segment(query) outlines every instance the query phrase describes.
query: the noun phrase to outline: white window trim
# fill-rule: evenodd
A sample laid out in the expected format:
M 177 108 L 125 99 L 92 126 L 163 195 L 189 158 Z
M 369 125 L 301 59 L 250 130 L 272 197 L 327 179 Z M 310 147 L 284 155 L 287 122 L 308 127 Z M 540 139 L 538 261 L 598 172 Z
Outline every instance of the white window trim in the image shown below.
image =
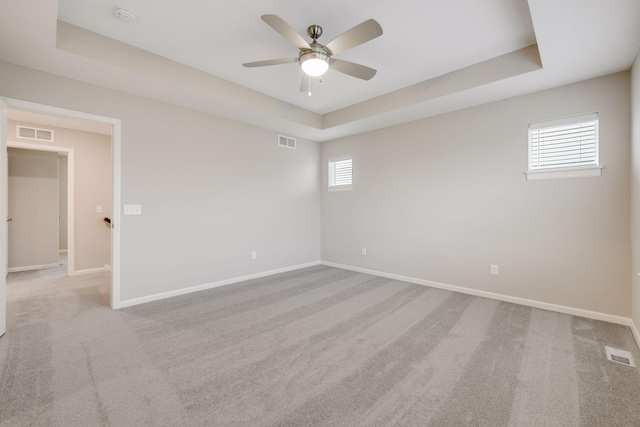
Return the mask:
M 591 166 L 567 167 L 532 170 L 525 172 L 528 181 L 534 180 L 555 179 L 569 178 L 600 177 L 603 167 L 593 165 Z
M 527 180 L 561 179 L 568 178 L 600 177 L 603 168 L 600 164 L 599 154 L 599 122 L 597 125 L 596 146 L 596 165 L 557 167 L 529 169 L 525 172 Z M 529 125 L 527 142 L 528 148 L 528 169 L 531 164 L 531 149 L 530 130 L 535 129 L 557 126 L 579 122 L 593 120 L 599 121 L 599 114 L 595 112 L 566 117 L 542 122 L 533 123 Z
M 327 184 L 330 180 L 330 166 L 332 162 L 335 162 L 348 159 L 352 160 L 352 184 L 346 185 L 327 185 L 327 191 L 329 192 L 348 191 L 352 191 L 353 187 L 353 157 L 350 155 L 340 155 L 342 156 L 331 157 L 328 159 L 327 166 L 327 174 L 328 172 L 327 180 Z
M 348 191 L 352 191 L 353 187 L 353 185 L 339 185 L 335 186 L 330 186 L 326 189 L 330 192 Z

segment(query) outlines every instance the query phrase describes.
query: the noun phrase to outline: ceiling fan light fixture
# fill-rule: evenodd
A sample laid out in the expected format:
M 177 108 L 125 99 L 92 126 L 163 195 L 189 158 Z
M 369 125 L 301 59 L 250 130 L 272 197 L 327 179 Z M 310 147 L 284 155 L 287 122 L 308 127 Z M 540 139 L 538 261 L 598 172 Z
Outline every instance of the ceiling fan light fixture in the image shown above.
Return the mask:
M 328 70 L 329 66 L 329 56 L 323 53 L 319 52 L 309 52 L 304 54 L 300 58 L 300 64 L 302 69 L 304 73 L 311 77 L 317 77 L 321 76 Z
M 298 49 L 299 53 L 297 57 L 284 58 L 250 62 L 241 64 L 247 68 L 270 66 L 293 63 L 298 63 L 306 77 L 321 77 L 330 68 L 338 72 L 363 80 L 369 80 L 375 76 L 377 70 L 352 62 L 332 58 L 333 55 L 363 44 L 382 35 L 383 31 L 379 23 L 372 19 L 367 20 L 343 33 L 325 45 L 320 44 L 316 41 L 323 33 L 322 27 L 318 25 L 312 25 L 307 28 L 307 33 L 312 40 L 311 44 L 307 42 L 293 27 L 276 15 L 268 14 L 261 17 L 264 22 L 286 39 L 290 43 Z M 310 93 L 305 87 L 304 78 L 300 87 L 300 91 Z

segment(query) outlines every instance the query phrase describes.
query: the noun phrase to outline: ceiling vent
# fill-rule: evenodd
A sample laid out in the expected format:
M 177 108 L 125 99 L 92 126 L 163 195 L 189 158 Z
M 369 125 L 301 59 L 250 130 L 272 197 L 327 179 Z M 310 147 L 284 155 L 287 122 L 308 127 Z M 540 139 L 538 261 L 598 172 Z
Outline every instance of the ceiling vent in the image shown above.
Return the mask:
M 17 126 L 17 134 L 19 138 L 42 141 L 47 142 L 54 142 L 54 130 L 49 130 L 30 127 L 21 126 Z
M 296 147 L 296 139 L 281 135 L 279 135 L 278 142 L 279 146 L 289 148 L 295 149 Z
M 629 366 L 636 367 L 632 354 L 628 351 L 612 348 L 605 345 L 606 354 L 608 360 Z

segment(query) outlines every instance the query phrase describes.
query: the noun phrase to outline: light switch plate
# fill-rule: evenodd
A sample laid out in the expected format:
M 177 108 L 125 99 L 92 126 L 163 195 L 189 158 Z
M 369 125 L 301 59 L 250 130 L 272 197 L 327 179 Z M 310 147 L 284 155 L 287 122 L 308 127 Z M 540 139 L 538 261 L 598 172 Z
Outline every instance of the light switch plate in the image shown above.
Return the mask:
M 141 205 L 124 205 L 124 215 L 141 215 Z

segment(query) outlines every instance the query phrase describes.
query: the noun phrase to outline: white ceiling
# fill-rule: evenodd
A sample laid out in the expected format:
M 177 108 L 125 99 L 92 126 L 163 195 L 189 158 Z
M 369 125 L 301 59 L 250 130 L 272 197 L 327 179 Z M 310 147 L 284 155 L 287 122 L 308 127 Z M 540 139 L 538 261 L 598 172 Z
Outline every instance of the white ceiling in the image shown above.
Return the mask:
M 233 2 L 186 0 L 179 3 L 166 0 L 91 0 L 3 0 L 0 15 L 0 60 L 222 116 L 296 136 L 322 141 L 629 69 L 640 47 L 640 0 L 476 0 L 324 1 L 238 0 Z M 296 56 L 298 51 L 259 18 L 264 14 L 278 14 L 303 35 L 309 24 L 320 24 L 324 27 L 323 44 L 366 19 L 374 18 L 383 26 L 383 36 L 335 56 L 378 69 L 378 74 L 368 83 L 330 70 L 321 84 L 316 84 L 311 98 L 298 91 L 302 71 L 294 64 L 249 69 L 241 67 L 242 62 Z M 137 14 L 136 22 L 125 24 L 112 16 L 116 6 L 129 8 Z
M 127 23 L 114 18 L 112 0 L 59 0 L 58 16 L 60 20 L 98 33 L 261 92 L 317 113 L 323 114 L 500 55 L 534 44 L 535 38 L 526 0 L 401 0 L 396 2 L 327 0 L 317 1 L 270 1 L 238 0 L 227 2 L 184 0 L 179 3 L 150 0 L 122 0 L 117 5 L 132 9 L 137 17 L 136 21 Z M 322 84 L 314 84 L 312 98 L 299 91 L 302 73 L 298 64 L 289 64 L 257 69 L 243 68 L 242 63 L 274 58 L 297 57 L 299 51 L 260 19 L 263 14 L 276 14 L 285 20 L 310 42 L 306 30 L 309 25 L 320 24 L 324 31 L 319 41 L 326 43 L 350 28 L 370 18 L 377 20 L 385 32 L 380 38 L 335 56 L 377 69 L 378 73 L 371 81 L 364 81 L 333 71 L 327 73 Z

